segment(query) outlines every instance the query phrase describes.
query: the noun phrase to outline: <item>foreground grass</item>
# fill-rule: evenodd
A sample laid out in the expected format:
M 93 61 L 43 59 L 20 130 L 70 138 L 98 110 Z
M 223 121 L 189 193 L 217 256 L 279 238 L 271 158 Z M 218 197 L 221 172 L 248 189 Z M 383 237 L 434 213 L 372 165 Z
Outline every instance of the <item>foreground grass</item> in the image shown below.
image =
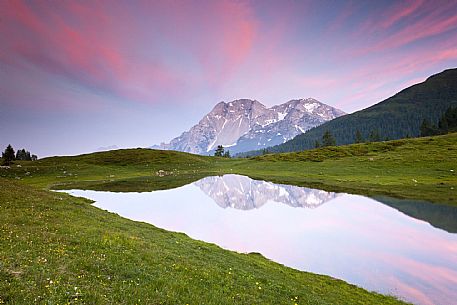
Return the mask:
M 19 304 L 79 304 L 317 304 L 393 304 L 401 303 L 393 298 L 371 293 L 357 287 L 329 277 L 297 271 L 272 262 L 257 254 L 239 254 L 224 250 L 214 245 L 193 240 L 183 234 L 168 232 L 148 224 L 131 221 L 91 206 L 87 200 L 60 193 L 54 193 L 7 179 L 0 179 L 0 303 Z

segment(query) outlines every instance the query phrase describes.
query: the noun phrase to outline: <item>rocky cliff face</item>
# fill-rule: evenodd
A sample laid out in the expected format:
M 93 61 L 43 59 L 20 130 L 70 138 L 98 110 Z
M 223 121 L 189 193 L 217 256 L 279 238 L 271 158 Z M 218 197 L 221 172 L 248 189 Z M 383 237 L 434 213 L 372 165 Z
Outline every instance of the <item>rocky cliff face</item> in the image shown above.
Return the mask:
M 153 148 L 176 150 L 198 154 L 210 154 L 219 144 L 234 153 L 269 147 L 282 143 L 311 128 L 344 114 L 344 112 L 310 98 L 308 99 L 292 100 L 286 103 L 268 108 L 256 100 L 242 99 L 227 103 L 223 102 L 218 103 L 199 123 L 167 144 L 162 144 Z
M 286 204 L 292 207 L 315 208 L 332 199 L 336 198 L 338 194 L 315 189 L 312 189 L 287 185 L 276 184 L 269 182 L 254 180 L 248 177 L 239 175 L 224 175 L 204 178 L 194 183 L 206 194 L 210 197 L 220 206 L 224 208 L 229 207 L 244 210 L 248 210 L 261 207 L 269 201 L 272 201 Z

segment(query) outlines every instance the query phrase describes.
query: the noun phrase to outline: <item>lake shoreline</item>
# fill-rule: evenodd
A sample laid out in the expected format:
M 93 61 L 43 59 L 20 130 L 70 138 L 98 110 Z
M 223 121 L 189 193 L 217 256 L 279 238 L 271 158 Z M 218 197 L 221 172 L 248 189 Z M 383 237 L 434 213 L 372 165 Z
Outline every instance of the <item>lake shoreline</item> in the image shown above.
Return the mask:
M 140 193 L 80 190 L 63 191 L 74 196 L 87 198 L 94 202 L 94 206 L 134 221 L 145 222 L 168 231 L 185 233 L 192 239 L 215 244 L 224 249 L 241 253 L 258 253 L 270 260 L 298 270 L 331 276 L 371 291 L 386 294 L 393 294 L 416 304 L 447 304 L 457 296 L 448 285 L 441 285 L 457 271 L 453 266 L 453 252 L 448 250 L 457 246 L 456 228 L 452 221 L 457 215 L 457 208 L 442 209 L 439 204 L 407 201 L 384 197 L 373 199 L 357 195 L 352 195 L 255 180 L 234 173 L 221 176 L 211 176 L 177 188 Z M 410 264 L 422 266 L 414 272 L 408 268 Z M 428 270 L 426 275 L 419 270 Z M 420 239 L 410 237 L 421 235 Z M 410 292 L 418 290 L 418 295 Z M 414 252 L 413 256 L 404 254 Z M 436 245 L 430 249 L 429 244 Z
M 147 303 L 183 303 L 230 304 L 234 302 L 249 303 L 316 303 L 351 304 L 362 300 L 366 304 L 401 304 L 397 299 L 370 292 L 330 277 L 297 271 L 275 263 L 255 254 L 238 254 L 207 243 L 196 241 L 181 233 L 169 232 L 144 223 L 131 221 L 94 207 L 85 199 L 39 189 L 16 182 L 0 178 L 1 220 L 1 229 L 8 232 L 1 240 L 3 262 L 0 271 L 2 277 L 0 298 L 5 302 L 44 300 L 54 302 L 69 300 L 91 303 L 120 303 L 128 304 L 140 301 Z M 29 286 L 31 280 L 35 285 Z

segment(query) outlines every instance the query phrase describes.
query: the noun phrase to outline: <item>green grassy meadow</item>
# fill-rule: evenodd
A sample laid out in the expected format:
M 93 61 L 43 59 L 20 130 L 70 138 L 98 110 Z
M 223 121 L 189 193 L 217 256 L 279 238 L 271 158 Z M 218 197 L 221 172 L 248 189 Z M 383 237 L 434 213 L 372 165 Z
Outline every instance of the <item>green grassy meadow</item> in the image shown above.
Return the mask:
M 442 136 L 324 148 L 302 152 L 262 156 L 250 159 L 230 159 L 200 156 L 177 152 L 136 149 L 112 151 L 69 157 L 52 157 L 33 162 L 27 161 L 16 162 L 9 168 L 0 168 L 0 304 L 271 304 L 393 304 L 402 303 L 394 298 L 380 295 L 329 277 L 294 270 L 270 261 L 258 254 L 241 254 L 221 249 L 215 245 L 193 240 L 184 234 L 169 232 L 144 223 L 135 222 L 93 207 L 88 200 L 49 190 L 76 188 L 117 191 L 147 191 L 177 187 L 210 175 L 233 173 L 247 175 L 253 178 L 336 191 L 424 200 L 452 205 L 457 205 L 457 133 Z
M 423 200 L 431 202 L 452 205 L 457 205 L 457 133 L 441 136 L 349 145 L 345 146 L 330 147 L 294 153 L 273 154 L 254 158 L 257 162 L 251 162 L 247 171 L 243 168 L 240 172 L 248 175 L 254 178 L 265 179 L 276 182 L 313 187 L 330 191 L 343 192 L 372 196 L 379 195 L 385 195 L 397 198 Z
M 48 189 L 67 189 L 76 188 L 117 191 L 149 191 L 180 186 L 210 175 L 235 174 L 243 174 L 255 179 L 318 188 L 329 191 L 344 192 L 366 195 L 385 195 L 397 198 L 416 199 L 457 206 L 457 132 L 447 135 L 431 137 L 329 147 L 294 153 L 273 154 L 247 159 L 231 159 L 201 156 L 171 151 L 163 151 L 144 149 L 132 149 L 112 151 L 69 157 L 52 157 L 33 162 L 27 161 L 16 162 L 10 169 L 0 169 L 0 177 L 15 179 L 26 184 Z

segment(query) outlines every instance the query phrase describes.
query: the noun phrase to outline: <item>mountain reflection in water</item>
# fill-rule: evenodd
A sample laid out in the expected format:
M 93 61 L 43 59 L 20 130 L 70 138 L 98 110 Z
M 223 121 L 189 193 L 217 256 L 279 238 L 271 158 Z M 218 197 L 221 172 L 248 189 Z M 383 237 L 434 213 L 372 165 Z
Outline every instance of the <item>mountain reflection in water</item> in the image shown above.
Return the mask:
M 294 186 L 290 185 L 277 184 L 269 182 L 250 179 L 249 177 L 234 174 L 230 175 L 206 177 L 194 183 L 197 186 L 207 195 L 213 199 L 220 207 L 225 208 L 229 207 L 244 210 L 248 210 L 261 207 L 269 201 L 286 204 L 292 207 L 298 207 L 315 208 L 339 196 L 339 194 L 320 190 Z

